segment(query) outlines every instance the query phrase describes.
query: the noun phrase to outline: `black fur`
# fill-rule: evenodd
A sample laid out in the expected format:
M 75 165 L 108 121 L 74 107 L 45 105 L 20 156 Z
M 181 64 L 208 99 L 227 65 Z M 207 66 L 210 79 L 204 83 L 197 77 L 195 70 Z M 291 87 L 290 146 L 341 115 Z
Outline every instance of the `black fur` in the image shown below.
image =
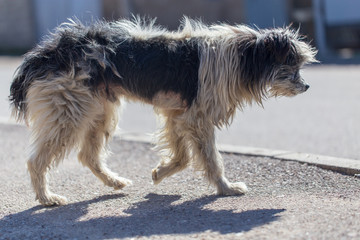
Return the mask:
M 109 75 L 106 79 L 125 88 L 131 92 L 146 99 L 151 100 L 156 93 L 160 91 L 166 92 L 170 91 L 181 94 L 182 98 L 190 105 L 196 97 L 198 85 L 199 56 L 197 47 L 194 42 L 185 40 L 171 41 L 164 39 L 153 39 L 148 41 L 128 40 L 120 44 L 116 49 L 116 54 L 111 54 L 110 59 L 115 65 L 121 77 L 120 79 L 114 75 L 108 70 Z
M 75 68 L 75 73 L 85 69 L 89 70 L 90 78 L 85 80 L 84 84 L 89 86 L 95 93 L 100 85 L 104 85 L 108 94 L 108 100 L 116 100 L 111 86 L 117 85 L 134 94 L 150 101 L 157 92 L 161 91 L 166 92 L 171 91 L 179 94 L 190 106 L 196 97 L 198 86 L 199 50 L 194 40 L 170 40 L 163 38 L 153 38 L 142 40 L 131 38 L 114 24 L 108 23 L 100 23 L 87 27 L 80 24 L 73 26 L 59 29 L 26 55 L 11 86 L 9 100 L 20 111 L 26 111 L 26 93 L 33 81 L 38 80 L 48 81 L 47 73 L 53 73 L 68 72 Z M 91 57 L 95 55 L 103 57 L 107 64 L 105 68 L 99 63 L 99 59 Z M 113 64 L 120 77 L 115 74 L 111 64 Z
M 89 74 L 88 78 L 83 80 L 84 86 L 88 86 L 96 95 L 99 90 L 105 89 L 108 101 L 114 101 L 118 98 L 113 88 L 119 86 L 128 92 L 147 102 L 152 102 L 153 97 L 160 92 L 176 92 L 189 107 L 193 103 L 197 96 L 199 85 L 199 67 L 202 72 L 204 66 L 200 67 L 200 59 L 204 59 L 204 48 L 221 55 L 220 49 L 223 44 L 238 44 L 236 54 L 239 58 L 239 69 L 229 69 L 234 73 L 238 71 L 239 79 L 232 79 L 245 91 L 259 102 L 266 97 L 267 87 L 277 80 L 289 81 L 303 64 L 317 61 L 314 57 L 316 51 L 307 45 L 302 45 L 298 33 L 287 29 L 253 30 L 243 26 L 238 26 L 239 36 L 239 42 L 223 42 L 221 35 L 212 38 L 212 33 L 219 34 L 219 29 L 202 25 L 197 22 L 190 23 L 193 32 L 201 31 L 203 35 L 190 35 L 185 34 L 180 38 L 170 36 L 179 36 L 168 31 L 157 28 L 152 22 L 140 21 L 138 19 L 133 22 L 128 22 L 124 25 L 119 22 L 111 23 L 101 22 L 88 26 L 73 22 L 61 25 L 44 41 L 26 55 L 11 85 L 9 99 L 16 113 L 26 115 L 26 95 L 29 88 L 34 81 L 51 81 L 51 74 L 57 76 L 72 72 Z M 210 77 L 212 70 L 216 74 L 222 71 L 228 71 L 228 66 L 217 66 L 217 69 L 211 69 L 208 74 Z M 206 82 L 207 76 L 203 76 L 202 81 Z M 210 38 L 204 35 L 210 33 Z M 236 30 L 232 36 L 236 37 Z

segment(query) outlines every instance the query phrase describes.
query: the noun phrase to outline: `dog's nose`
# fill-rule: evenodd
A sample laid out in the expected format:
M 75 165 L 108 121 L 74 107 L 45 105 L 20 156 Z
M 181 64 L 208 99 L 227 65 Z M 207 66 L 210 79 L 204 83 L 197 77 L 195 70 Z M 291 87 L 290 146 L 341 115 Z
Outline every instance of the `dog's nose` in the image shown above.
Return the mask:
M 307 91 L 308 90 L 310 86 L 307 84 L 305 86 L 305 91 Z

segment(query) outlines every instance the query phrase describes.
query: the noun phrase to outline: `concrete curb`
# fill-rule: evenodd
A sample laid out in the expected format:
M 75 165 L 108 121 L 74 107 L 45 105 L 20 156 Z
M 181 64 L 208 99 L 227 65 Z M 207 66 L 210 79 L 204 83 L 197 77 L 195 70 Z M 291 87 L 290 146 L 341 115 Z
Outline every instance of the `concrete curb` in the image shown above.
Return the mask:
M 358 176 L 360 173 L 360 161 L 351 159 L 341 158 L 319 155 L 286 151 L 278 150 L 265 149 L 261 148 L 245 147 L 228 145 L 219 145 L 219 150 L 223 152 L 229 153 L 233 153 L 242 155 L 255 156 L 259 156 L 268 157 L 274 159 L 289 161 L 294 161 L 302 163 L 306 163 L 310 165 L 314 165 L 324 169 L 332 170 L 344 174 Z
M 286 161 L 294 161 L 307 164 L 316 166 L 321 168 L 338 172 L 343 174 L 357 176 L 355 177 L 360 177 L 360 160 L 355 160 L 351 159 L 341 158 L 319 155 L 305 153 L 301 153 L 281 150 L 276 150 L 261 148 L 249 147 L 237 146 L 233 145 L 219 144 L 218 148 L 221 152 L 228 153 L 243 155 L 247 156 L 264 157 Z M 137 134 L 129 133 L 116 133 L 114 137 L 127 141 L 133 141 L 147 143 L 153 143 L 154 138 L 150 135 Z

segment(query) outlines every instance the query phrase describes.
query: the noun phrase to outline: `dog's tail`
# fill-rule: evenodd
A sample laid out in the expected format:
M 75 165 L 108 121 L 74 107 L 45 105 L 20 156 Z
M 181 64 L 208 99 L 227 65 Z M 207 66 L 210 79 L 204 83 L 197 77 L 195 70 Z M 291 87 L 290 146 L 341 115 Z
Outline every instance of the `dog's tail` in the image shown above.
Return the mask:
M 18 68 L 15 73 L 10 89 L 10 93 L 9 97 L 10 105 L 12 112 L 12 116 L 19 122 L 23 121 L 27 121 L 27 101 L 26 96 L 29 88 L 34 80 L 40 78 L 44 75 L 44 67 L 38 67 L 41 66 L 47 66 L 46 61 L 40 57 L 33 51 L 26 55 L 22 63 Z

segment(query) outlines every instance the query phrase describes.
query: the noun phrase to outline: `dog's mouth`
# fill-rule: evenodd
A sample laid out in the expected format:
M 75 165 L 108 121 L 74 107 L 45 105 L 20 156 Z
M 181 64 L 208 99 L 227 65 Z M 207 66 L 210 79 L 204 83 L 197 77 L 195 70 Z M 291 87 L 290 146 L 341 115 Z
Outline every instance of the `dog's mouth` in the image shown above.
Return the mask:
M 311 87 L 307 84 L 298 84 L 296 85 L 290 86 L 278 85 L 272 86 L 269 92 L 270 97 L 279 97 L 283 96 L 288 97 L 292 97 L 305 92 Z

